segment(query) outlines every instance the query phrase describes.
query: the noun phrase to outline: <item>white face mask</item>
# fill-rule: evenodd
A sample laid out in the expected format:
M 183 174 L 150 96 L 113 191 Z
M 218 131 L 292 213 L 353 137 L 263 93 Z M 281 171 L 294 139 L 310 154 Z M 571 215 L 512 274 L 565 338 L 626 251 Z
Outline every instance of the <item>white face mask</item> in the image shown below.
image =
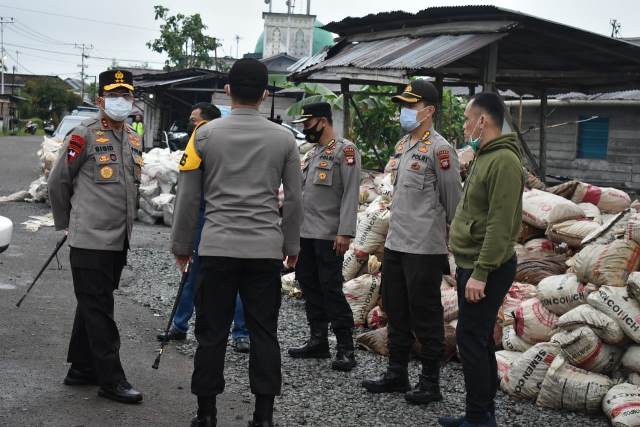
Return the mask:
M 132 111 L 133 105 L 132 101 L 128 101 L 122 97 L 116 97 L 112 98 L 110 97 L 105 99 L 105 106 L 104 110 L 107 115 L 113 120 L 117 122 L 121 122 L 125 120 L 129 115 Z

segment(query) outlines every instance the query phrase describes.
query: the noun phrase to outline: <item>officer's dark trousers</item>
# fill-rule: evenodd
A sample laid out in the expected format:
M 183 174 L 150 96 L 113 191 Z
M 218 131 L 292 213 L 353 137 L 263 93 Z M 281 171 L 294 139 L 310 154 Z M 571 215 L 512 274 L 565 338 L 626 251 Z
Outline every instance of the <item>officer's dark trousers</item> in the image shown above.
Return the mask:
M 304 295 L 307 318 L 310 325 L 325 329 L 330 322 L 333 330 L 350 329 L 354 327 L 353 315 L 350 307 L 342 290 L 343 280 L 342 271 L 343 257 L 337 255 L 333 246 L 333 241 L 301 238 L 301 248 L 296 269 L 296 278 L 300 284 Z
M 69 347 L 67 360 L 72 366 L 84 369 L 94 369 L 101 386 L 115 385 L 126 378 L 119 358 L 120 340 L 119 333 L 114 318 L 114 303 L 113 292 L 118 286 L 122 270 L 126 262 L 127 251 L 113 251 L 81 249 L 71 247 L 70 252 L 70 261 L 77 304 L 74 323 Z
M 488 276 L 485 289 L 485 298 L 476 303 L 470 303 L 465 298 L 465 289 L 467 282 L 471 276 L 473 270 L 457 268 L 457 281 L 459 308 L 459 316 L 456 334 L 458 349 L 462 361 L 466 392 L 466 416 L 473 422 L 484 422 L 487 418 L 487 413 L 494 410 L 494 401 L 498 386 L 497 366 L 495 355 L 494 331 L 498 310 L 515 277 L 517 262 L 515 256 Z
M 447 259 L 446 255 L 426 255 L 403 253 L 385 248 L 382 269 L 382 294 L 384 309 L 388 317 L 389 365 L 408 365 L 411 348 L 415 337 L 421 345 L 421 352 L 418 356 L 424 366 L 439 368 L 444 348 L 444 327 L 440 288 Z
M 212 397 L 223 392 L 225 385 L 223 371 L 230 326 L 234 316 L 236 298 L 238 291 L 244 306 L 245 318 L 251 342 L 249 361 L 250 388 L 253 394 L 268 395 L 279 395 L 281 390 L 281 369 L 280 348 L 277 336 L 277 327 L 281 296 L 280 272 L 282 265 L 281 260 L 271 259 L 240 259 L 236 258 L 200 256 L 200 270 L 196 283 L 195 306 L 196 311 L 195 330 L 198 345 L 195 355 L 191 389 L 194 394 L 200 397 Z

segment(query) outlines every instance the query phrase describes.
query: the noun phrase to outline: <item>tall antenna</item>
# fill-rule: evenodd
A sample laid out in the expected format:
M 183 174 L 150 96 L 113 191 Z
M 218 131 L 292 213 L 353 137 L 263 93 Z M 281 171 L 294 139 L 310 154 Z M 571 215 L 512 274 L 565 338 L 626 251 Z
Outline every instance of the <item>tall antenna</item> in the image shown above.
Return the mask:
M 617 19 L 613 18 L 615 19 L 610 19 L 610 24 L 612 28 L 611 37 L 614 38 L 618 38 L 621 27 L 621 24 Z
M 236 58 L 240 58 L 239 53 L 239 42 L 241 38 L 239 35 L 237 35 L 235 36 L 236 44 Z

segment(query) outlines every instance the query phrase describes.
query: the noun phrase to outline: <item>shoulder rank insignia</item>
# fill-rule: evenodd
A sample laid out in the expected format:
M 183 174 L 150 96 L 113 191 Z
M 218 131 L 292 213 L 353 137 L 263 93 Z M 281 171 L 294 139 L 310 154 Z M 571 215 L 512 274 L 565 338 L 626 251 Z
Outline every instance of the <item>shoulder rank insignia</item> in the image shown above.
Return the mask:
M 355 148 L 352 146 L 346 146 L 343 150 L 345 161 L 347 165 L 351 166 L 355 165 L 356 161 L 356 157 Z
M 77 134 L 72 134 L 70 138 L 67 153 L 67 158 L 66 156 L 67 163 L 74 161 L 81 154 L 85 147 L 86 143 L 85 139 L 81 136 Z
M 195 138 L 192 138 L 188 143 L 184 153 L 180 161 L 180 171 L 189 171 L 197 169 L 200 167 L 202 160 L 197 151 L 195 147 Z
M 448 149 L 442 149 L 437 152 L 437 156 L 439 163 L 441 169 L 445 170 L 449 169 L 450 165 L 450 153 Z

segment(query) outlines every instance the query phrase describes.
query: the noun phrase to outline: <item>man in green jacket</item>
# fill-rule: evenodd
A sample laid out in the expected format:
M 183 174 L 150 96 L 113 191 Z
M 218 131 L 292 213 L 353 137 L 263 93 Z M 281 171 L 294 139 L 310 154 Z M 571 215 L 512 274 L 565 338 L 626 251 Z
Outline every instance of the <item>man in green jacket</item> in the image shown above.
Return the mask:
M 493 93 L 479 93 L 472 98 L 465 110 L 464 134 L 477 155 L 464 187 L 463 200 L 458 206 L 450 231 L 450 246 L 458 267 L 456 274 L 459 304 L 459 319 L 457 327 L 457 342 L 463 366 L 466 392 L 466 414 L 462 417 L 445 417 L 438 419 L 441 426 L 496 426 L 494 399 L 498 386 L 497 371 L 493 333 L 499 308 L 515 277 L 517 262 L 514 247 L 522 220 L 522 196 L 524 181 L 520 150 L 514 134 L 501 135 L 506 107 L 500 97 Z

